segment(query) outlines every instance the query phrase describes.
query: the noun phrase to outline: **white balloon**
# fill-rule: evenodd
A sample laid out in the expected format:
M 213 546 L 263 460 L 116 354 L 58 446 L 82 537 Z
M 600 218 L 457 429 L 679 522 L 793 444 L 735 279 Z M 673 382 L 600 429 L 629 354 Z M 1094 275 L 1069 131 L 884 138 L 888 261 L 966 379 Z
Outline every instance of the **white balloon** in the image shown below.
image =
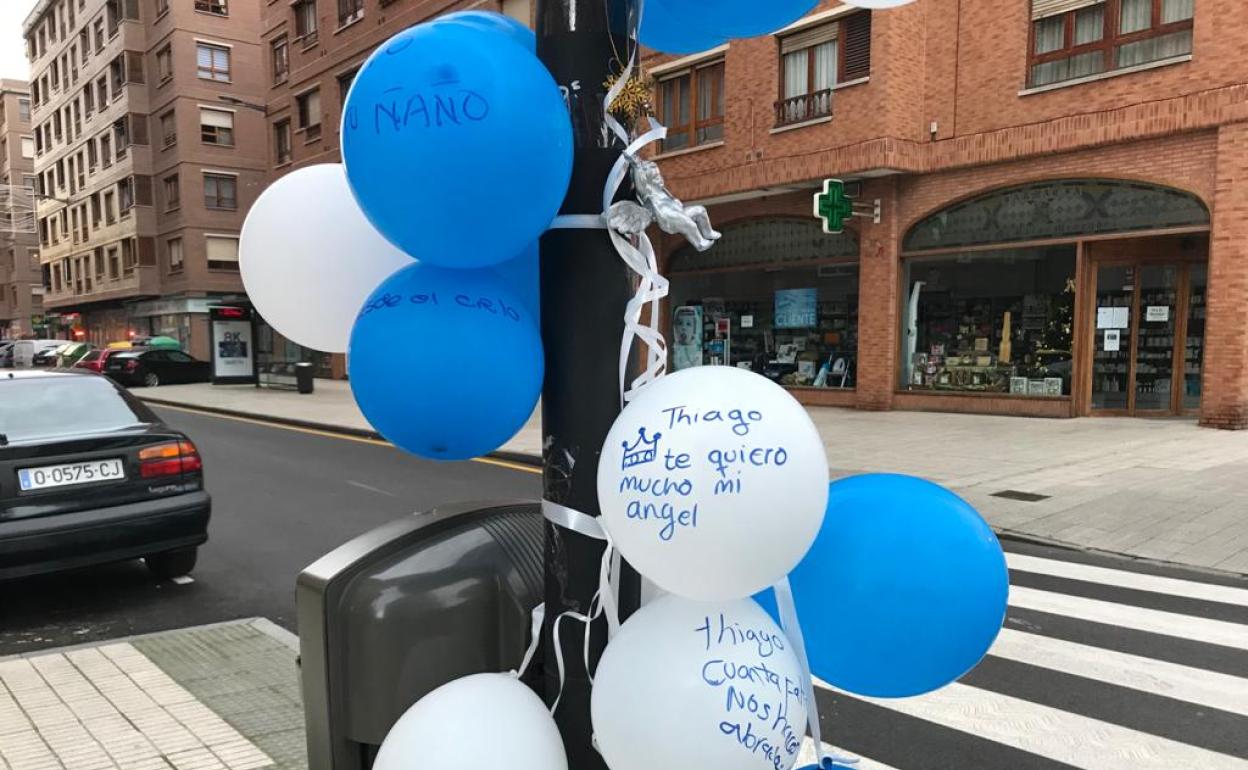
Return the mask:
M 694 599 L 719 600 L 751 596 L 787 575 L 806 554 L 821 526 L 827 503 L 829 477 L 824 443 L 805 409 L 784 389 L 760 375 L 730 367 L 710 366 L 682 370 L 645 387 L 616 420 L 603 447 L 597 480 L 604 525 L 626 560 L 665 591 Z
M 914 0 L 841 0 L 847 5 L 870 9 L 886 9 L 899 7 L 914 2 Z
M 668 595 L 639 610 L 610 642 L 595 675 L 591 704 L 593 727 L 599 749 L 611 770 L 701 769 L 730 770 L 789 770 L 796 762 L 807 725 L 807 710 L 798 662 L 781 630 L 752 599 L 708 604 Z
M 426 695 L 401 716 L 384 740 L 374 763 L 375 770 L 479 770 L 487 767 L 505 765 L 511 770 L 568 770 L 566 755 L 558 728 L 543 702 L 515 677 L 502 674 L 479 674 L 455 680 Z
M 385 278 L 414 260 L 378 234 L 355 202 L 341 164 L 319 164 L 293 171 L 269 186 L 252 207 L 242 229 L 239 246 L 240 272 L 249 297 L 265 321 L 288 339 L 306 347 L 327 352 L 346 352 L 355 318 L 367 298 Z

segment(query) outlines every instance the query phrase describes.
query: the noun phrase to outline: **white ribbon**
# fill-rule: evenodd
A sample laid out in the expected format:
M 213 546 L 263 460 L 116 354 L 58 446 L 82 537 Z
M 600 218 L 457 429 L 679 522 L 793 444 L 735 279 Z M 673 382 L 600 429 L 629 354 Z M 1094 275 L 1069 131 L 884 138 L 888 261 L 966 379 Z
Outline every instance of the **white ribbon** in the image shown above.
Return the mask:
M 614 637 L 620 627 L 618 603 L 618 589 L 619 563 L 613 543 L 598 519 L 576 510 L 547 500 L 542 500 L 542 510 L 545 518 L 557 526 L 606 543 L 600 566 L 598 589 L 591 601 L 587 612 L 583 614 L 570 610 L 563 612 L 554 619 L 552 638 L 559 676 L 559 691 L 550 708 L 552 715 L 556 711 L 561 700 L 566 678 L 566 671 L 561 640 L 562 621 L 569 619 L 584 624 L 583 651 L 585 669 L 592 685 L 593 677 L 590 668 L 590 644 L 592 623 L 605 616 L 608 626 L 608 638 Z M 544 621 L 545 613 L 543 606 L 541 615 Z
M 809 731 L 815 747 L 819 768 L 826 768 L 830 763 L 843 764 L 856 764 L 859 759 L 827 754 L 823 748 L 818 707 L 814 692 L 813 678 L 792 590 L 789 580 L 785 577 L 773 586 L 782 628 L 793 646 L 801 671 L 804 696 L 807 702 Z

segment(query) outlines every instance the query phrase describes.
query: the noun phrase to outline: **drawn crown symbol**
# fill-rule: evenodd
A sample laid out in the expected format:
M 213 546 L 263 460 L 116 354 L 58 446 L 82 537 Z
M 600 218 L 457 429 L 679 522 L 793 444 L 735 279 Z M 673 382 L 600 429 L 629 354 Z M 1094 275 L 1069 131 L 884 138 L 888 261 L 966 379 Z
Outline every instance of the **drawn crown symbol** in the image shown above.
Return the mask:
M 653 461 L 657 456 L 657 443 L 662 438 L 662 433 L 654 433 L 653 438 L 647 439 L 646 430 L 643 426 L 639 431 L 639 436 L 637 441 L 631 444 L 627 441 L 623 442 L 624 454 L 622 467 L 627 468 Z

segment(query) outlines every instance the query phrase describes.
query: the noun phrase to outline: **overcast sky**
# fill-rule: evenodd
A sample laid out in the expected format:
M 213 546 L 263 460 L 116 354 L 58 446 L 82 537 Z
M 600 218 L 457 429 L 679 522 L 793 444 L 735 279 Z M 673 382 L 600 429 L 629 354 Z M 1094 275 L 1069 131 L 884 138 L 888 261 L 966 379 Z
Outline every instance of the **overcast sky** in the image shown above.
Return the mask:
M 5 78 L 26 80 L 29 75 L 28 63 L 25 57 L 24 42 L 21 32 L 21 25 L 25 17 L 34 7 L 36 0 L 0 0 L 0 77 Z

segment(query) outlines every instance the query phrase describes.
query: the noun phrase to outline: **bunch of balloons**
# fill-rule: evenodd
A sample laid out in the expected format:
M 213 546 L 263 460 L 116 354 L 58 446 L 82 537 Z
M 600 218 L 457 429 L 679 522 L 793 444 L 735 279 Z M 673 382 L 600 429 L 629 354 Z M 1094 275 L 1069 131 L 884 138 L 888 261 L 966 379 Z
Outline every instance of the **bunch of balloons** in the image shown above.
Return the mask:
M 530 417 L 540 394 L 545 365 L 537 318 L 537 241 L 558 212 L 570 181 L 573 149 L 570 119 L 559 87 L 536 56 L 536 36 L 522 24 L 500 14 L 468 10 L 410 28 L 385 42 L 363 65 L 346 99 L 341 126 L 343 164 L 311 165 L 288 174 L 264 192 L 249 213 L 240 238 L 240 270 L 250 297 L 264 319 L 290 341 L 321 351 L 347 353 L 352 392 L 366 418 L 387 439 L 413 454 L 436 460 L 463 460 L 501 447 Z
M 720 770 L 790 770 L 796 761 L 811 709 L 812 675 L 848 692 L 877 697 L 915 696 L 942 687 L 968 672 L 987 652 L 1004 622 L 1009 578 L 1001 548 L 990 528 L 966 502 L 939 486 L 911 477 L 880 475 L 853 477 L 830 485 L 824 443 L 806 410 L 781 386 L 743 369 L 712 366 L 682 370 L 646 387 L 617 419 L 602 450 L 597 486 L 605 527 L 625 560 L 670 595 L 639 610 L 609 643 L 596 674 L 592 698 L 593 727 L 600 750 L 612 770 L 646 770 L 657 767 L 714 767 Z M 777 605 L 772 586 L 791 598 L 789 618 Z

